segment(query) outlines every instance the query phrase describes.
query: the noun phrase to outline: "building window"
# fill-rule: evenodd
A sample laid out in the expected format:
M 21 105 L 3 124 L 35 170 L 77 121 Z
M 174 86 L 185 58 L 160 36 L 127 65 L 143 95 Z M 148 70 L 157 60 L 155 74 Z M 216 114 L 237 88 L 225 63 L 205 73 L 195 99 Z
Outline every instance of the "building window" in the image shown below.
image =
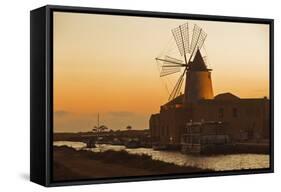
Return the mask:
M 224 116 L 224 109 L 223 108 L 219 108 L 219 117 L 221 120 Z
M 233 117 L 237 118 L 238 117 L 238 113 L 237 108 L 233 108 L 232 110 L 233 114 Z

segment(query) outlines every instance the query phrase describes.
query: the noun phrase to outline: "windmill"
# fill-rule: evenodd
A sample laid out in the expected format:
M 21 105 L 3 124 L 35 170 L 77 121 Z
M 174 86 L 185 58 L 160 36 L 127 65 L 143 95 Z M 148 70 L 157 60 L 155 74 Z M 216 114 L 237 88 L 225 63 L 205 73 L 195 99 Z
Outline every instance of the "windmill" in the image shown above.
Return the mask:
M 206 63 L 204 59 L 201 54 L 201 49 L 205 41 L 207 34 L 198 25 L 194 24 L 192 32 L 189 29 L 189 23 L 185 23 L 171 30 L 179 52 L 182 59 L 175 58 L 171 56 L 167 55 L 161 57 L 157 57 L 155 61 L 161 62 L 161 66 L 160 77 L 164 77 L 180 72 L 183 67 L 183 70 L 178 79 L 169 96 L 169 102 L 179 96 L 184 79 L 186 79 L 185 84 L 184 99 L 184 103 L 194 102 L 200 99 L 213 99 L 213 91 L 212 86 L 210 69 L 207 68 Z

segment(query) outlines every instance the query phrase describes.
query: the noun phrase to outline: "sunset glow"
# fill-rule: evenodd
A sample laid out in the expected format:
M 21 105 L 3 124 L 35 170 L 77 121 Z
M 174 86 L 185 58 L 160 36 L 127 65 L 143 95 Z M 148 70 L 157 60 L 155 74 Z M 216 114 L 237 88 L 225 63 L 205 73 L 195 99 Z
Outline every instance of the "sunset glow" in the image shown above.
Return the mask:
M 127 125 L 131 125 L 133 129 L 147 129 L 150 115 L 159 111 L 161 105 L 167 102 L 168 96 L 164 81 L 159 76 L 159 70 L 154 58 L 164 49 L 172 38 L 171 30 L 188 20 L 103 15 L 54 12 L 54 125 L 54 132 L 69 132 L 90 131 L 96 123 L 97 113 L 100 113 L 101 123 L 114 130 L 125 129 Z M 202 21 L 187 21 L 195 23 L 204 29 L 208 35 L 205 43 L 208 60 L 208 67 L 213 69 L 212 74 L 213 87 L 215 95 L 226 92 L 230 92 L 242 98 L 260 98 L 269 95 L 269 25 L 259 24 Z

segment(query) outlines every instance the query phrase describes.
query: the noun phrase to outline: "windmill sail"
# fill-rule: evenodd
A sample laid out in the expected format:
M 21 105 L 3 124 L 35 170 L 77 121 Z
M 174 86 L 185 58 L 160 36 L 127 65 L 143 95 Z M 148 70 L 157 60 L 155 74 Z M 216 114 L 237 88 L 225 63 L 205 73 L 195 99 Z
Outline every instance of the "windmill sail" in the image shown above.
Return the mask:
M 175 98 L 179 95 L 184 78 L 185 72 L 186 71 L 184 71 L 179 78 L 171 93 L 169 97 L 169 101 Z
M 171 30 L 175 41 L 176 46 L 180 54 L 183 59 L 183 61 L 170 56 L 158 57 L 156 59 L 157 62 L 161 62 L 161 68 L 160 77 L 168 76 L 177 73 L 181 71 L 181 68 L 184 68 L 184 72 L 181 74 L 169 96 L 169 100 L 172 100 L 178 96 L 181 90 L 182 85 L 184 80 L 184 76 L 187 75 L 187 71 L 192 70 L 207 70 L 204 60 L 206 60 L 206 58 L 202 56 L 199 50 L 201 49 L 206 39 L 207 35 L 199 26 L 195 24 L 192 31 L 189 28 L 189 23 L 185 23 Z
M 193 29 L 193 33 L 190 47 L 191 52 L 190 61 L 193 61 L 194 57 L 194 56 L 198 50 L 200 50 L 203 45 L 205 40 L 207 36 L 207 35 L 199 26 L 195 24 Z
M 179 27 L 172 29 L 172 32 L 176 43 L 179 51 L 181 55 L 182 56 L 187 55 L 185 54 L 190 53 L 189 44 L 189 28 L 188 23 L 186 23 L 184 24 L 179 26 Z
M 160 73 L 160 77 L 161 77 L 169 75 L 179 72 L 180 72 L 181 68 L 180 66 L 183 64 L 183 61 L 180 60 L 169 56 L 165 56 L 165 59 L 162 60 L 163 62 L 162 68 Z

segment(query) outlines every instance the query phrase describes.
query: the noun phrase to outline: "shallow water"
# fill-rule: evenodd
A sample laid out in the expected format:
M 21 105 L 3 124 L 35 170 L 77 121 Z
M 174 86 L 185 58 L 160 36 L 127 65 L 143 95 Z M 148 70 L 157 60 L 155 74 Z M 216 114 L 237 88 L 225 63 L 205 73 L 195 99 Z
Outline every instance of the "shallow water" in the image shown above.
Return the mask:
M 86 148 L 86 144 L 81 142 L 57 141 L 54 142 L 54 146 L 61 146 L 65 145 L 73 148 L 77 150 L 88 150 L 96 152 L 101 152 L 109 150 L 113 150 L 117 151 L 124 150 L 131 154 L 140 154 L 138 155 L 144 154 L 148 155 L 152 157 L 152 159 L 159 160 L 164 162 L 173 163 L 177 165 L 186 166 L 192 166 L 205 169 L 210 169 L 218 171 L 231 170 L 251 169 L 260 168 L 269 168 L 270 157 L 269 155 L 261 154 L 233 154 L 223 155 L 203 156 L 187 155 L 179 152 L 173 151 L 156 151 L 150 148 L 144 148 L 128 149 L 124 146 L 113 145 L 101 144 L 97 145 L 97 148 Z

